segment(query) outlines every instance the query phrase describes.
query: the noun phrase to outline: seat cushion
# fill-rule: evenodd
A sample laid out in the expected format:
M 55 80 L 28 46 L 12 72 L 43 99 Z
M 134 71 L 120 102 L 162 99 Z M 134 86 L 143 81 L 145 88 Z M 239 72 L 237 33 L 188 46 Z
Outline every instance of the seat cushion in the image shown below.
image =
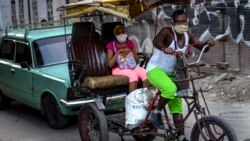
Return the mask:
M 116 76 L 112 75 L 108 75 L 106 76 L 90 77 L 85 78 L 85 79 L 81 86 L 86 88 L 93 89 L 100 89 L 111 88 L 115 87 L 120 86 L 128 85 L 129 81 L 128 77 L 124 76 Z

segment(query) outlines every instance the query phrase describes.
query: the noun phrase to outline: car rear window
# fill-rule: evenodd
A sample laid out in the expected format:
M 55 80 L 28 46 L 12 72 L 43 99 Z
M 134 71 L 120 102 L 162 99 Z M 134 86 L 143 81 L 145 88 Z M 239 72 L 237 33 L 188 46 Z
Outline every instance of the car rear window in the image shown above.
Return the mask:
M 67 35 L 66 38 L 63 36 L 55 37 L 44 39 L 34 41 L 34 48 L 36 59 L 36 64 L 39 68 L 39 66 L 43 66 L 52 65 L 65 62 L 69 60 L 68 59 L 66 48 L 66 44 L 69 40 L 70 42 L 70 35 Z
M 14 55 L 15 43 L 11 40 L 6 40 L 2 43 L 4 44 L 0 47 L 0 58 L 9 59 L 7 60 L 12 60 L 14 59 Z

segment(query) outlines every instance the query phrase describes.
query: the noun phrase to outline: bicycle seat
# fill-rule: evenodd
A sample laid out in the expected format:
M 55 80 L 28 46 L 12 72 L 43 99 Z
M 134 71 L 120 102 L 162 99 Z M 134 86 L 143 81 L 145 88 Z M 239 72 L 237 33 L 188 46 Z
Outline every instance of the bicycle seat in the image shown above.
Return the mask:
M 193 89 L 189 88 L 187 89 L 185 89 L 177 91 L 175 94 L 176 97 L 187 98 L 193 98 Z

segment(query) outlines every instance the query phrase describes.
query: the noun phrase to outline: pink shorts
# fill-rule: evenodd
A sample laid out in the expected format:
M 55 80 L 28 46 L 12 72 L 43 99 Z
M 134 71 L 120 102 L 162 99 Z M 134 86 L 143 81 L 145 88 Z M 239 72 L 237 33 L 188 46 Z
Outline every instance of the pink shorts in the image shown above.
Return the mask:
M 123 70 L 119 68 L 116 68 L 112 69 L 112 75 L 120 75 L 127 76 L 129 79 L 130 84 L 132 82 L 138 81 L 139 77 L 142 81 L 145 81 L 147 79 L 146 74 L 146 70 L 142 68 L 137 66 L 136 68 L 132 70 L 130 69 L 125 69 Z

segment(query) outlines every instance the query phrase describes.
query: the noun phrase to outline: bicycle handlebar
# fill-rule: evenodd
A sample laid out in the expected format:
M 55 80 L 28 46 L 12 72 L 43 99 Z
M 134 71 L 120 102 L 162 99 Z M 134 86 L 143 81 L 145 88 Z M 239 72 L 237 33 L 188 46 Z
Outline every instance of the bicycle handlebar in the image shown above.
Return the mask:
M 199 57 L 197 61 L 195 62 L 188 63 L 187 59 L 185 55 L 186 54 L 182 52 L 182 56 L 180 57 L 183 57 L 183 62 L 184 60 L 185 65 L 189 66 L 196 65 L 199 63 L 201 58 L 203 54 L 207 47 L 208 49 L 209 45 L 210 44 L 206 44 L 201 51 Z

